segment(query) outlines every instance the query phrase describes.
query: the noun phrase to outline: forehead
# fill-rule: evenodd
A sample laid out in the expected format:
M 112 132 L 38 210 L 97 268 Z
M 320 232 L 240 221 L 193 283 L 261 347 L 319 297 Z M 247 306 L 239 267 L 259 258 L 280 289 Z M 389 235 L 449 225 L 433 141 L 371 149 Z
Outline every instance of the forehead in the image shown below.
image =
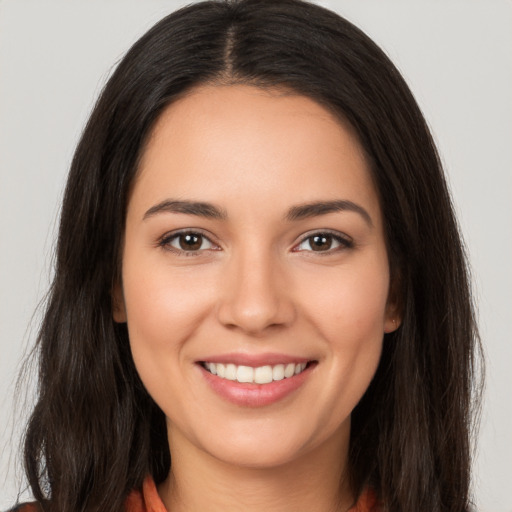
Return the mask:
M 149 138 L 142 156 L 134 192 L 147 201 L 161 199 L 166 195 L 191 197 L 214 201 L 240 196 L 264 197 L 289 202 L 335 199 L 347 194 L 371 207 L 378 208 L 375 190 L 363 151 L 352 128 L 312 99 L 283 90 L 271 90 L 243 85 L 228 86 L 204 86 L 193 89 L 190 93 L 168 106 L 158 120 Z

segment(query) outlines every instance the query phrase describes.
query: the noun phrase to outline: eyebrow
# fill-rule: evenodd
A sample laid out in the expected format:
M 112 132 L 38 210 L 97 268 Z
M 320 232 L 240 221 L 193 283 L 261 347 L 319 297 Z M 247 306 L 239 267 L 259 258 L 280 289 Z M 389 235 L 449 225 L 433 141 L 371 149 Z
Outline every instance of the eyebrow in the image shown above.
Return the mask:
M 293 206 L 288 211 L 285 216 L 285 220 L 290 221 L 296 221 L 337 212 L 351 211 L 357 213 L 362 216 L 369 226 L 372 227 L 373 223 L 370 215 L 363 207 L 349 200 L 331 200 L 306 203 Z M 218 220 L 226 220 L 228 216 L 225 210 L 211 203 L 183 200 L 179 200 L 167 199 L 155 205 L 146 211 L 143 218 L 144 220 L 160 213 L 174 213 L 191 215 Z
M 372 227 L 373 223 L 370 215 L 363 207 L 349 200 L 333 200 L 329 201 L 324 201 L 307 203 L 291 207 L 286 215 L 286 220 L 291 221 L 295 221 L 318 216 L 325 215 L 331 213 L 349 211 L 357 213 L 362 216 L 368 225 Z
M 178 213 L 198 216 L 212 219 L 221 220 L 227 219 L 227 213 L 222 209 L 210 203 L 193 201 L 175 200 L 168 199 L 161 202 L 147 210 L 143 218 L 144 220 L 159 213 Z

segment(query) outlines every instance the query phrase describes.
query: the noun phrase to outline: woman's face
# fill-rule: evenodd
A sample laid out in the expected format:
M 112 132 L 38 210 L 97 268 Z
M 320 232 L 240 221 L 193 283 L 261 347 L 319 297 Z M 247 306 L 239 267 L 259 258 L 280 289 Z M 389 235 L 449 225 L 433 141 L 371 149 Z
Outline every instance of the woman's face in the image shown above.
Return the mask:
M 171 446 L 245 466 L 266 467 L 287 463 L 327 447 L 336 453 L 348 447 L 351 412 L 367 388 L 379 363 L 384 332 L 393 330 L 393 304 L 388 304 L 389 270 L 379 201 L 361 148 L 352 131 L 319 104 L 303 96 L 239 85 L 199 87 L 167 108 L 158 121 L 146 146 L 128 204 L 122 270 L 114 320 L 127 322 L 134 361 L 145 387 L 166 415 Z

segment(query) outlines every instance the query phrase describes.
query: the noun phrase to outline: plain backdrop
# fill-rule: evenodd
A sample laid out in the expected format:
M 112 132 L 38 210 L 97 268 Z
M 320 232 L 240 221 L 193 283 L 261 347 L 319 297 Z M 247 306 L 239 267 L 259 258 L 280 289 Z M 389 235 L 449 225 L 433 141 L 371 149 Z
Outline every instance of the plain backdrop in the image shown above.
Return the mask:
M 357 24 L 388 52 L 410 85 L 432 129 L 440 148 L 472 264 L 481 331 L 487 358 L 487 387 L 475 466 L 474 488 L 479 510 L 486 512 L 512 512 L 512 339 L 512 2 L 508 0 L 402 0 L 336 0 L 317 2 L 335 10 Z M 0 0 L 0 455 L 0 510 L 12 505 L 24 484 L 19 471 L 18 437 L 31 404 L 31 392 L 14 397 L 14 383 L 21 359 L 33 343 L 40 315 L 34 313 L 50 282 L 52 253 L 59 207 L 65 178 L 77 139 L 98 93 L 115 64 L 132 43 L 156 21 L 185 2 L 157 0 Z

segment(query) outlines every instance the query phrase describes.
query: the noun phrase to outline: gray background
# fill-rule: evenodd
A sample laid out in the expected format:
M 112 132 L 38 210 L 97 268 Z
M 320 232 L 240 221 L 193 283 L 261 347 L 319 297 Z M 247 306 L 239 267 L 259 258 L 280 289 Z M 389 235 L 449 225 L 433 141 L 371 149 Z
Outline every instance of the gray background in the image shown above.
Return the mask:
M 318 2 L 339 12 L 361 27 L 385 49 L 407 79 L 438 141 L 471 259 L 482 335 L 488 361 L 486 397 L 475 465 L 475 493 L 480 511 L 512 512 L 512 381 L 510 368 L 512 361 L 512 150 L 512 3 L 508 0 L 403 0 L 335 0 Z M 31 390 L 13 399 L 14 383 L 21 359 L 33 342 L 39 316 L 33 312 L 48 287 L 51 273 L 52 245 L 65 176 L 78 137 L 94 101 L 112 66 L 135 40 L 162 16 L 186 2 L 155 0 L 0 0 L 0 387 L 0 509 L 12 505 L 22 483 L 16 446 L 24 416 L 31 405 Z

